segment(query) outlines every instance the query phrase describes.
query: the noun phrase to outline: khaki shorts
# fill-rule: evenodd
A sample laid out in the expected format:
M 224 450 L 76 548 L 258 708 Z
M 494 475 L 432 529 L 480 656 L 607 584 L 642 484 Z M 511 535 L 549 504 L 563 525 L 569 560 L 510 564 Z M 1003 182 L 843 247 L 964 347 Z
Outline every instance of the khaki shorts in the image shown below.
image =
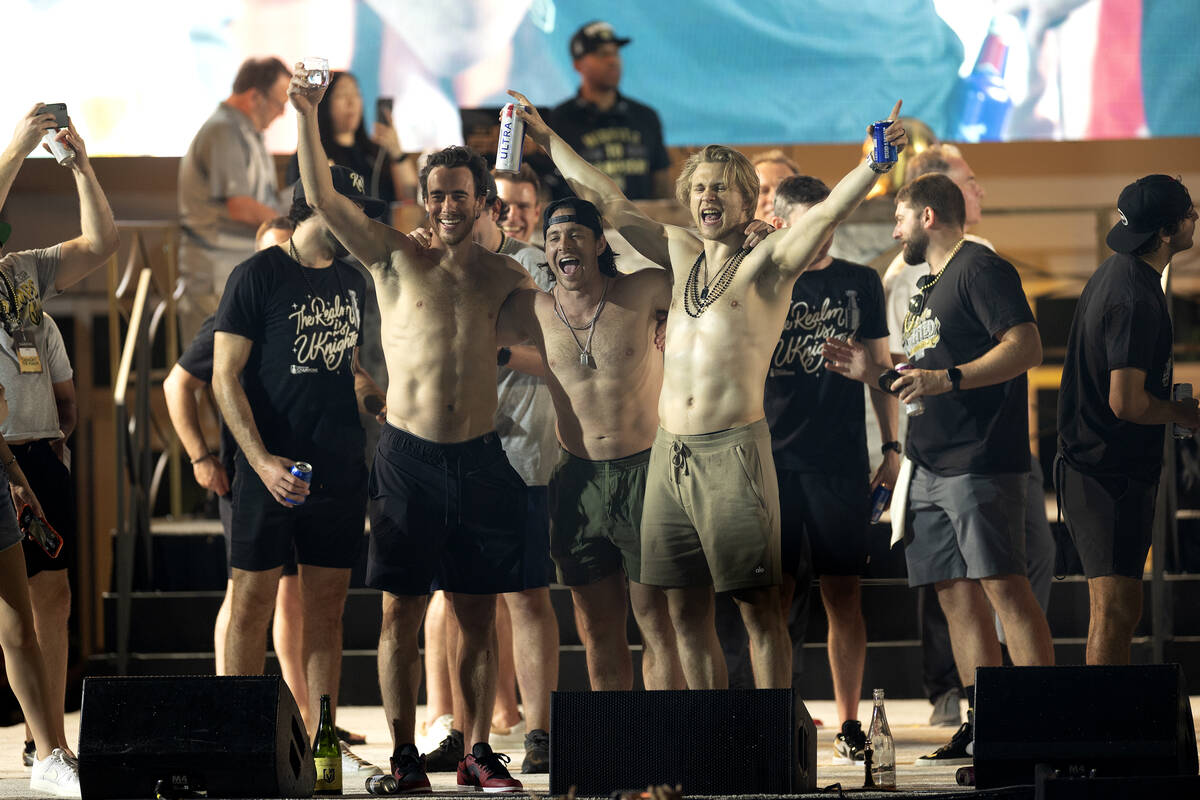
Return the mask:
M 549 480 L 548 501 L 550 512 L 550 547 L 560 584 L 578 586 L 596 582 L 622 569 L 631 581 L 640 582 L 641 545 L 639 531 L 650 450 L 613 460 L 593 461 L 577 457 L 564 450 Z
M 749 425 L 709 434 L 673 435 L 660 428 L 651 451 L 642 521 L 642 583 L 664 587 L 713 586 L 717 592 L 781 584 L 781 573 L 779 497 L 768 426 L 763 419 Z

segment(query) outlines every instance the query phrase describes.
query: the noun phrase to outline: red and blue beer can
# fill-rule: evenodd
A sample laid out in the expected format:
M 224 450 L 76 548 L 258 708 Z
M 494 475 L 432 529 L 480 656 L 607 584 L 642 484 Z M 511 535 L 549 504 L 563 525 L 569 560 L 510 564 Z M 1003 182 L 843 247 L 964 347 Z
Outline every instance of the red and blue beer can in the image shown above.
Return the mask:
M 306 483 L 311 483 L 312 469 L 311 464 L 304 462 L 297 462 L 291 467 L 290 473 Z M 286 502 L 293 505 L 302 504 L 305 500 L 295 501 L 285 498 Z

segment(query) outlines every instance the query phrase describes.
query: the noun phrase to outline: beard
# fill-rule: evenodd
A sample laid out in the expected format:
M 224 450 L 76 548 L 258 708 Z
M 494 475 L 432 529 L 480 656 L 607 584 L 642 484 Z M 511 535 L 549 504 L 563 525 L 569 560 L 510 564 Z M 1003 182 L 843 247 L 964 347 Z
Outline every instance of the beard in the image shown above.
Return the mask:
M 332 252 L 334 259 L 342 259 L 349 255 L 349 251 L 331 231 L 326 230 L 325 235 L 326 241 Z
M 929 239 L 928 234 L 923 231 L 919 231 L 903 244 L 902 256 L 905 262 L 910 265 L 915 265 L 923 263 L 927 261 L 927 251 L 929 243 Z

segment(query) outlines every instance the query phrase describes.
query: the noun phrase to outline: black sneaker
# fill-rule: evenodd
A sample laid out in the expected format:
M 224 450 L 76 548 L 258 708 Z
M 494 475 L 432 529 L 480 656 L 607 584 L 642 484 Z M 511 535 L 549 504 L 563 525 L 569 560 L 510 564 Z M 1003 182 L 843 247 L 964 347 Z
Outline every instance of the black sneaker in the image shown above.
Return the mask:
M 22 764 L 26 767 L 32 767 L 36 759 L 36 747 L 34 741 L 25 741 L 22 756 Z
M 464 741 L 462 732 L 452 728 L 450 733 L 443 739 L 436 749 L 426 755 L 426 772 L 456 772 L 460 761 L 464 759 Z
M 365 745 L 367 742 L 365 735 L 351 732 L 339 727 L 335 726 L 335 734 L 339 740 L 349 745 Z
M 841 732 L 835 736 L 833 765 L 860 765 L 864 763 L 867 738 L 858 720 L 848 720 L 843 723 Z
M 524 736 L 525 756 L 521 771 L 526 774 L 541 773 L 547 773 L 549 768 L 549 736 L 547 731 L 540 729 L 534 729 Z
M 392 757 L 390 762 L 391 774 L 397 785 L 395 793 L 422 793 L 431 792 L 431 787 L 426 772 L 425 758 L 420 755 L 414 744 L 406 744 L 401 749 L 398 755 Z
M 969 765 L 973 764 L 973 724 L 965 721 L 947 744 L 928 754 L 917 758 L 914 762 L 914 766 L 950 766 Z

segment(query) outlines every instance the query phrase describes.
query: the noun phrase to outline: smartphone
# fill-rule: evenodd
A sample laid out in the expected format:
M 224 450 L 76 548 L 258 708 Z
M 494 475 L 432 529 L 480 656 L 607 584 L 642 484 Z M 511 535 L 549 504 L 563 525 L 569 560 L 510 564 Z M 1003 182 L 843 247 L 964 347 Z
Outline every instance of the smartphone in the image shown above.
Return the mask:
M 393 97 L 378 97 L 376 101 L 375 113 L 376 121 L 392 127 Z
M 54 114 L 56 127 L 60 128 L 67 128 L 69 124 L 69 120 L 67 111 L 67 107 L 65 103 L 55 103 L 44 105 L 38 109 L 38 114 Z
M 44 518 L 36 514 L 31 505 L 25 505 L 19 516 L 19 525 L 22 532 L 44 550 L 50 558 L 58 557 L 63 545 L 62 539 Z

